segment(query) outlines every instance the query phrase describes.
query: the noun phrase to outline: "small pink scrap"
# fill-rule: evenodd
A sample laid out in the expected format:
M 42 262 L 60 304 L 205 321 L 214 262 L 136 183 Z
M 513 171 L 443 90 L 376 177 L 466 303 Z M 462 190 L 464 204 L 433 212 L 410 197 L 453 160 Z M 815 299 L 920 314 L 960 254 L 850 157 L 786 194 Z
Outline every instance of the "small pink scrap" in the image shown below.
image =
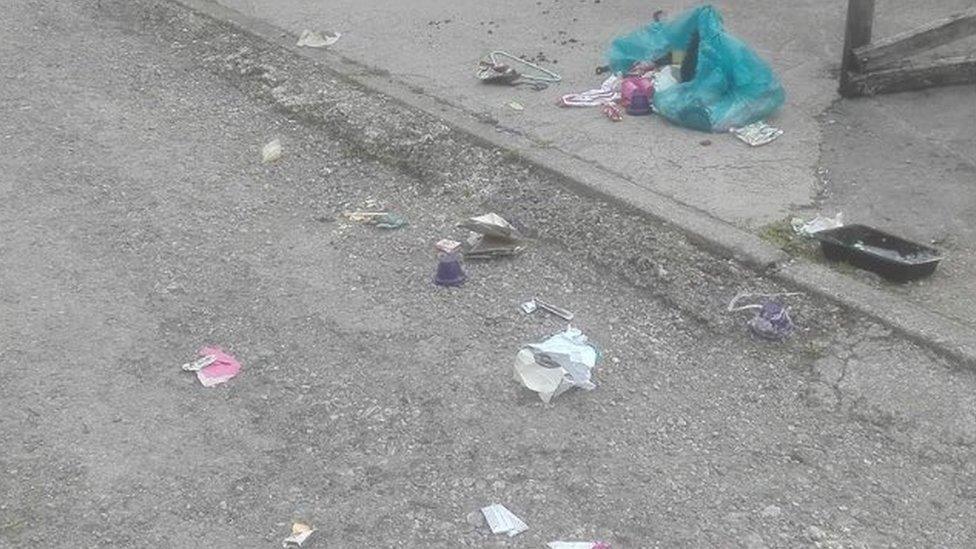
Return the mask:
M 241 371 L 241 364 L 231 355 L 226 353 L 218 347 L 203 347 L 198 352 L 199 356 L 203 357 L 211 354 L 215 359 L 213 363 L 197 371 L 197 376 L 202 385 L 206 387 L 212 387 L 225 382 L 236 376 Z

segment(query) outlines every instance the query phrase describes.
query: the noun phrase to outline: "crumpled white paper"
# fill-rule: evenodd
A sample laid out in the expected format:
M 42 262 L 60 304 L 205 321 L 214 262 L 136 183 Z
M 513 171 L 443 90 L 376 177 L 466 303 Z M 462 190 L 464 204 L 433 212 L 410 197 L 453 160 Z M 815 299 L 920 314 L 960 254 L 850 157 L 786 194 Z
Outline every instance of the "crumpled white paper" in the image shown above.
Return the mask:
M 591 371 L 595 366 L 599 358 L 599 353 L 580 330 L 570 327 L 566 331 L 555 335 L 541 343 L 528 345 L 521 349 L 516 356 L 514 367 L 514 379 L 527 388 L 538 393 L 542 401 L 548 403 L 553 398 L 573 387 L 579 387 L 585 390 L 593 390 L 596 386 L 591 380 Z

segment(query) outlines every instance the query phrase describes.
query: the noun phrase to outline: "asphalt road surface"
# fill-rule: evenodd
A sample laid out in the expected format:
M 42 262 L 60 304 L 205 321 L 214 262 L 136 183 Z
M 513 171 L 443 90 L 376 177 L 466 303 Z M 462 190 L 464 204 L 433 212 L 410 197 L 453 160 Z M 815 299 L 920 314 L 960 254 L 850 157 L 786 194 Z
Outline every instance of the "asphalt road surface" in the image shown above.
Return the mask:
M 206 26 L 191 15 L 167 23 L 139 16 L 140 1 L 123 13 L 82 2 L 24 2 L 5 7 L 0 23 L 0 140 L 0 545 L 12 547 L 274 547 L 298 518 L 317 527 L 306 547 L 540 547 L 552 540 L 605 540 L 617 547 L 972 547 L 976 493 L 973 375 L 869 321 L 806 297 L 791 301 L 800 330 L 784 345 L 756 341 L 723 305 L 740 289 L 779 290 L 735 263 L 711 256 L 650 221 L 535 179 L 476 181 L 455 173 L 453 185 L 419 178 L 336 137 L 341 132 L 299 121 L 221 75 L 191 34 Z M 571 391 L 547 405 L 512 380 L 511 367 L 518 348 L 564 329 L 565 323 L 543 314 L 523 315 L 517 305 L 535 295 L 575 311 L 577 325 L 606 351 L 591 392 Z M 459 290 L 433 286 L 434 241 L 465 236 L 459 220 L 496 209 L 534 237 L 526 253 L 515 259 L 466 264 L 470 280 Z M 225 385 L 207 389 L 178 367 L 204 345 L 218 344 L 241 359 L 243 371 Z M 515 538 L 493 535 L 468 515 L 491 502 L 505 504 L 531 529 Z M 408 227 L 387 231 L 348 222 L 340 212 L 375 203 L 406 216 Z M 262 165 L 259 149 L 275 137 L 284 145 L 281 161 Z

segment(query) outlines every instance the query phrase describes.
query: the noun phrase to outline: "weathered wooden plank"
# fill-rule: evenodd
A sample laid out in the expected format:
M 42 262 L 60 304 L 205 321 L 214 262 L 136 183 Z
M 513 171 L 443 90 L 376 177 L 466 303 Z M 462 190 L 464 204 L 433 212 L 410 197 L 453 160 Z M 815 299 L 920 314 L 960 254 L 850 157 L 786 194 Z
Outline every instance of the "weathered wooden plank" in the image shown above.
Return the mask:
M 865 72 L 895 64 L 921 52 L 976 34 L 976 7 L 966 11 L 938 20 L 918 28 L 867 44 L 854 47 L 854 69 Z
M 841 67 L 840 90 L 841 95 L 847 95 L 849 74 L 857 66 L 857 61 L 853 53 L 854 49 L 870 44 L 873 24 L 875 0 L 848 0 L 848 7 L 845 31 L 845 40 Z
M 864 73 L 848 73 L 848 96 L 859 96 L 892 93 L 921 89 L 931 87 L 976 83 L 976 54 L 935 60 L 922 63 L 907 63 L 897 67 Z

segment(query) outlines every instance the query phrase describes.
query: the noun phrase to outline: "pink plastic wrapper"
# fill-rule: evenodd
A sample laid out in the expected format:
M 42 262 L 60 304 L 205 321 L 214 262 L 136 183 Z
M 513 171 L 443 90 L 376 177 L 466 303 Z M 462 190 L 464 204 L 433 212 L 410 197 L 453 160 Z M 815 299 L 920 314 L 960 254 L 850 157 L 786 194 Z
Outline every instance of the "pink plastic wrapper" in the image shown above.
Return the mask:
M 212 387 L 225 382 L 236 376 L 241 371 L 241 364 L 231 355 L 226 353 L 219 347 L 214 346 L 212 347 L 203 347 L 198 352 L 199 356 L 203 357 L 209 355 L 213 355 L 215 359 L 213 363 L 201 369 L 196 372 L 198 379 L 204 387 Z
M 620 101 L 623 106 L 629 106 L 632 97 L 636 94 L 646 95 L 650 98 L 653 94 L 653 82 L 649 79 L 642 76 L 626 76 L 621 83 L 621 99 Z

